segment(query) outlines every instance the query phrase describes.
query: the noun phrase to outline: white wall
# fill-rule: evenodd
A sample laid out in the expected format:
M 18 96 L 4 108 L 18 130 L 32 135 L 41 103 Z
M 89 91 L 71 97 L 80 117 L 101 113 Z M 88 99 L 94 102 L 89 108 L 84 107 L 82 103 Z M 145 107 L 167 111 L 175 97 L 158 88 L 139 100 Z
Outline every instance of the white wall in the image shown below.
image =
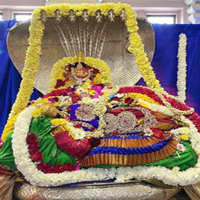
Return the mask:
M 139 17 L 141 17 L 145 18 L 147 14 L 151 13 L 158 14 L 162 13 L 165 14 L 175 14 L 177 17 L 177 23 L 188 23 L 188 16 L 187 11 L 186 13 L 188 7 L 184 2 L 184 0 L 131 0 L 121 0 L 121 2 L 130 4 L 136 11 L 137 12 Z M 31 12 L 36 8 L 40 6 L 44 6 L 46 2 L 44 1 L 46 0 L 0 0 L 0 11 L 3 12 L 3 16 L 4 20 L 8 20 L 12 19 L 13 12 L 18 12 L 23 10 L 25 12 Z M 71 2 L 71 0 L 49 0 L 47 4 L 53 1 L 62 2 Z M 112 2 L 116 3 L 120 1 L 120 0 L 103 0 L 103 3 Z M 82 3 L 89 1 L 91 2 L 91 0 L 77 0 L 79 2 L 77 3 L 84 2 Z M 73 0 L 73 2 L 76 2 L 76 0 Z
M 18 12 L 31 12 L 35 9 L 41 6 L 44 6 L 45 4 L 45 0 L 0 0 L 0 12 L 4 13 L 3 14 L 3 19 L 6 20 L 11 20 L 13 17 L 13 13 Z

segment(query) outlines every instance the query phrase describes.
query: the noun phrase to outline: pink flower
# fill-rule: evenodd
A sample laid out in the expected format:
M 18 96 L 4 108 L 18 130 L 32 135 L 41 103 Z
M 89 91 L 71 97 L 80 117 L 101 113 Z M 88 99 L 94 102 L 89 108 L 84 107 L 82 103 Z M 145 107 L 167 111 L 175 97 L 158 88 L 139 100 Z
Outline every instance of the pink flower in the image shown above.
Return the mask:
M 76 171 L 80 170 L 80 166 L 79 165 L 75 165 L 75 169 Z
M 55 103 L 57 101 L 53 98 L 49 98 L 48 101 L 52 102 L 50 103 Z
M 98 93 L 95 93 L 94 98 L 98 98 L 99 97 Z
M 68 117 L 63 118 L 66 119 L 68 121 L 70 121 L 70 118 Z
M 92 90 L 94 90 L 99 94 L 97 95 L 101 95 L 102 94 L 102 90 L 101 92 L 102 88 L 99 86 L 92 86 Z

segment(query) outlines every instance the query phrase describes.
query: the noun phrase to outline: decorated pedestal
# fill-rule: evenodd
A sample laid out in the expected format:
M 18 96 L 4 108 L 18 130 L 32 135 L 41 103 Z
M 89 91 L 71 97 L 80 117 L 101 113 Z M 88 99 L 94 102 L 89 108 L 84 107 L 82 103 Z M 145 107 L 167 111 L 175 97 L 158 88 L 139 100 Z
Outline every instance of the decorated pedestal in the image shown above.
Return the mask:
M 193 109 L 184 104 L 181 100 L 166 93 L 156 78 L 144 49 L 138 30 L 136 16 L 130 5 L 118 4 L 84 5 L 79 6 L 64 4 L 40 8 L 34 11 L 30 28 L 29 45 L 26 55 L 25 66 L 22 73 L 23 78 L 20 89 L 2 136 L 3 143 L 0 151 L 1 177 L 11 185 L 15 185 L 15 196 L 20 199 L 168 199 L 175 195 L 182 187 L 198 183 L 200 179 L 199 157 L 200 127 L 200 119 Z M 153 42 L 146 40 L 152 36 L 145 33 L 147 22 L 138 20 L 143 41 L 146 45 L 149 58 L 152 59 Z M 38 88 L 44 93 L 43 97 L 28 103 L 36 79 Z M 14 62 L 18 63 L 19 70 L 26 42 L 21 44 L 21 57 L 13 56 Z M 141 76 L 145 81 L 148 87 L 134 86 Z M 18 37 L 22 39 L 16 32 L 20 30 L 20 25 L 12 30 L 9 37 Z M 2 198 L 12 190 L 2 184 Z M 17 45 L 9 45 L 10 52 L 14 51 Z M 21 24 L 23 32 L 26 36 L 26 24 Z M 38 65 L 40 70 L 36 76 Z

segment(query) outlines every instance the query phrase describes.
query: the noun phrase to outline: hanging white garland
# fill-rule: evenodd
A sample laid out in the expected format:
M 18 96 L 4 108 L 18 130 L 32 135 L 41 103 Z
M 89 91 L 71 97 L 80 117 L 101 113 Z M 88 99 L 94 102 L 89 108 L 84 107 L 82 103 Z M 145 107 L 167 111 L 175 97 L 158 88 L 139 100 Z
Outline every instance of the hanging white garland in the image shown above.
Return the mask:
M 186 70 L 187 65 L 186 60 L 186 54 L 187 38 L 185 34 L 183 33 L 179 35 L 179 41 L 178 56 L 177 54 L 178 60 L 178 64 L 177 81 L 177 86 L 178 92 L 177 94 L 178 98 L 184 102 L 186 98 L 186 74 L 187 68 Z

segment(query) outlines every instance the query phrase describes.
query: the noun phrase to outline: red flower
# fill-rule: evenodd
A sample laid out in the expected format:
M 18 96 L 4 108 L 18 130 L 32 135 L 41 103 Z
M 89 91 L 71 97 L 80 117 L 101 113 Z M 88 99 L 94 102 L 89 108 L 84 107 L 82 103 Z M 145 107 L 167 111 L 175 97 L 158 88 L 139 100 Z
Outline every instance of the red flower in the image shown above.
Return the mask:
M 34 155 L 31 156 L 31 159 L 36 162 L 43 160 L 43 156 L 41 152 L 37 151 Z
M 75 94 L 72 96 L 72 103 L 77 103 L 78 99 L 79 101 L 79 96 Z
M 37 142 L 37 136 L 36 135 L 32 133 L 33 134 L 29 134 L 26 139 L 26 142 L 29 144 L 35 144 L 33 143 Z
M 164 139 L 164 136 L 163 131 L 159 130 L 160 129 L 151 128 L 151 129 L 153 132 L 153 136 L 159 139 Z
M 69 163 L 67 163 L 63 166 L 65 171 L 72 171 L 76 170 L 76 168 L 73 164 Z
M 93 68 L 92 73 L 94 74 L 98 74 L 99 72 L 99 70 L 95 68 Z
M 137 93 L 144 94 L 148 96 L 158 102 L 162 105 L 163 105 L 162 101 L 159 96 L 155 94 L 155 92 L 148 88 L 136 86 L 134 87 L 124 87 L 120 88 L 119 92 L 117 93 Z
M 53 166 L 49 165 L 45 164 L 47 163 L 42 162 L 41 163 L 37 165 L 37 169 L 43 171 L 45 173 L 51 173 L 53 170 Z
M 29 153 L 30 155 L 34 155 L 38 150 L 38 147 L 37 147 L 30 145 L 29 148 Z
M 81 128 L 82 124 L 81 126 L 81 123 L 73 126 L 76 128 Z
M 64 69 L 68 68 L 68 70 L 71 70 L 71 68 L 74 68 L 74 65 L 70 64 L 64 67 L 66 68 Z
M 61 96 L 66 96 L 70 94 L 71 94 L 71 87 L 67 87 L 66 89 L 57 89 L 51 92 L 44 96 L 43 95 L 43 99 L 50 97 L 60 96 L 63 95 Z
M 43 169 L 46 165 L 46 163 L 42 162 L 37 165 L 37 169 L 42 171 Z
M 31 144 L 29 144 L 29 149 L 32 148 L 36 147 L 37 148 L 40 146 L 37 140 L 35 143 Z
M 60 164 L 59 164 L 54 167 L 52 172 L 55 173 L 61 173 L 65 171 L 64 165 Z
M 57 79 L 57 82 L 55 88 L 60 88 L 58 87 L 64 86 L 65 83 L 66 82 L 60 79 Z
M 127 104 L 131 104 L 134 100 L 132 98 L 128 97 L 123 101 Z

